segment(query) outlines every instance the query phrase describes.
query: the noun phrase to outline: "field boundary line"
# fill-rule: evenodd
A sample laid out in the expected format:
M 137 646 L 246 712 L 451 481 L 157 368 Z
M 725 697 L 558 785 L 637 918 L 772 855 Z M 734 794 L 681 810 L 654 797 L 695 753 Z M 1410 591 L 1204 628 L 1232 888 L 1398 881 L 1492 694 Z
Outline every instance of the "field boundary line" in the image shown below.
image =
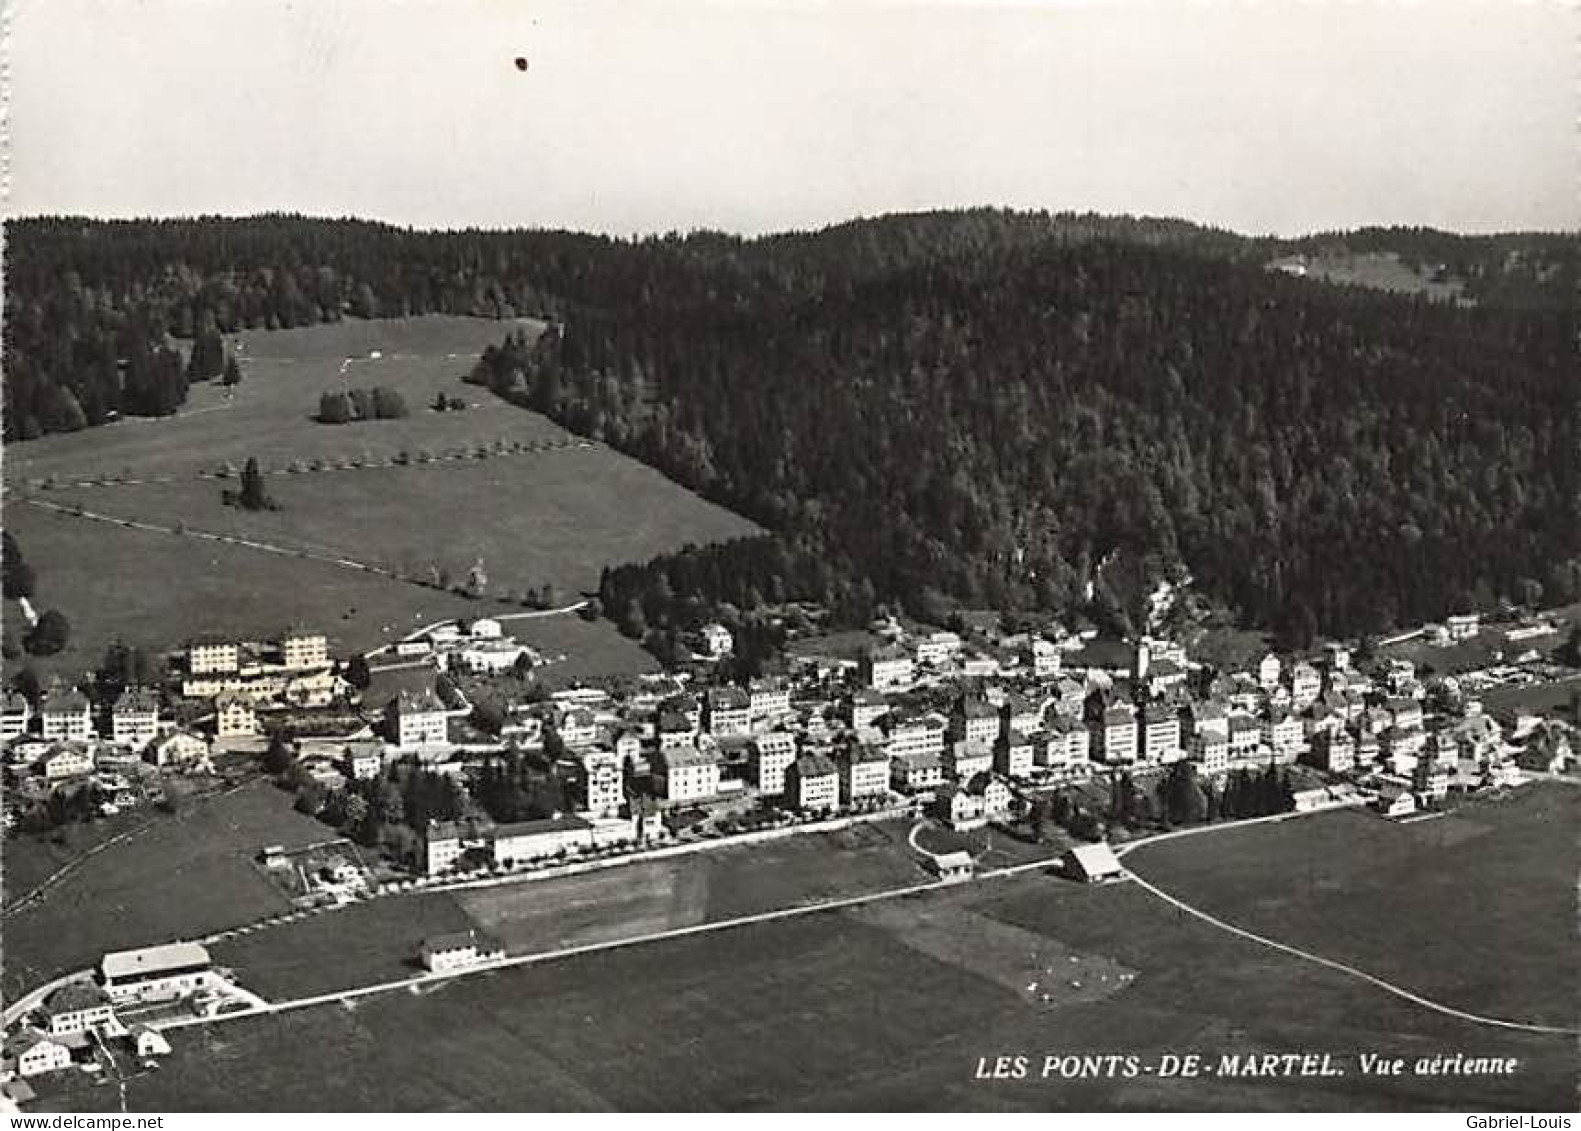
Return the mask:
M 1189 904 L 1143 878 L 1130 868 L 1123 868 L 1125 874 L 1139 887 L 1172 906 L 1218 929 L 1279 952 L 1361 980 L 1411 1003 L 1441 1014 L 1480 1025 L 1550 1035 L 1581 1036 L 1581 1029 L 1510 1020 L 1479 1015 L 1440 1003 L 1352 966 L 1260 935 L 1227 922 Z

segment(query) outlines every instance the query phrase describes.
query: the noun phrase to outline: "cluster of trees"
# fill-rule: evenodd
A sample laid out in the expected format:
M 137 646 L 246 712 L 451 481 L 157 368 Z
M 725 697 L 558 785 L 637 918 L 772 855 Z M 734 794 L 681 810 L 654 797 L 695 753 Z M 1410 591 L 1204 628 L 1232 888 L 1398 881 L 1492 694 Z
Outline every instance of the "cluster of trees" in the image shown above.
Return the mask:
M 279 734 L 272 736 L 261 765 L 282 787 L 294 791 L 296 809 L 333 827 L 361 846 L 381 845 L 400 857 L 414 853 L 420 835 L 430 820 L 449 821 L 458 819 L 465 812 L 466 794 L 450 776 L 424 769 L 414 761 L 396 764 L 380 777 L 348 780 L 342 788 L 328 789 L 301 768 L 289 743 Z
M 501 822 L 510 822 L 541 819 L 569 811 L 570 807 L 564 783 L 555 775 L 551 766 L 541 760 L 532 759 L 513 749 L 508 749 L 502 756 L 485 760 L 473 789 L 473 798 L 493 820 Z
M 240 371 L 215 353 L 217 337 L 243 329 L 292 327 L 355 318 L 399 317 L 436 312 L 503 318 L 538 315 L 553 319 L 628 311 L 658 299 L 668 306 L 716 306 L 723 315 L 744 302 L 804 302 L 960 259 L 987 261 L 1026 249 L 1059 249 L 1106 241 L 1255 266 L 1292 251 L 1396 251 L 1410 262 L 1445 266 L 1483 305 L 1565 311 L 1573 309 L 1581 240 L 1545 235 L 1458 236 L 1424 229 L 1373 229 L 1291 241 L 1253 239 L 1176 220 L 980 209 L 883 217 L 752 240 L 706 232 L 629 241 L 554 231 L 414 232 L 376 223 L 271 215 L 240 219 L 90 221 L 79 218 L 37 218 L 7 223 L 5 439 L 15 440 L 102 423 L 121 413 L 168 415 L 184 401 L 189 380 L 240 381 Z M 189 365 L 167 344 L 169 336 L 195 342 Z
M 1042 843 L 1051 840 L 1055 826 L 1063 827 L 1075 837 L 1091 841 L 1102 840 L 1112 826 L 1134 830 L 1157 827 L 1168 828 L 1225 820 L 1243 819 L 1289 812 L 1294 808 L 1294 796 L 1288 770 L 1271 766 L 1255 771 L 1240 768 L 1229 775 L 1220 787 L 1199 777 L 1196 766 L 1185 760 L 1173 764 L 1150 791 L 1142 788 L 1128 771 L 1112 776 L 1107 811 L 1100 814 L 1063 791 L 1035 798 L 1029 816 L 1033 836 Z
M 194 336 L 186 371 L 187 385 L 219 378 L 226 387 L 233 387 L 241 382 L 241 373 L 239 364 L 234 356 L 227 353 L 221 335 L 211 326 L 206 326 Z
M 381 386 L 373 388 L 352 388 L 345 391 L 332 391 L 321 394 L 316 418 L 320 423 L 337 424 L 366 421 L 404 418 L 410 415 L 403 397 L 397 390 Z
M 955 605 L 1070 611 L 1118 551 L 1157 574 L 1183 565 L 1242 622 L 1277 629 L 1290 646 L 1323 631 L 1357 633 L 1541 591 L 1553 603 L 1581 597 L 1581 399 L 1573 377 L 1578 239 L 1564 236 L 1461 237 L 1423 231 L 1340 233 L 1315 242 L 1254 240 L 1177 221 L 983 210 L 890 217 L 752 241 L 709 233 L 629 241 L 556 232 L 409 232 L 375 224 L 275 216 L 236 221 L 25 221 L 9 226 L 6 437 L 95 424 L 120 411 L 173 412 L 189 378 L 167 336 L 209 340 L 194 375 L 214 369 L 213 337 L 239 329 L 440 311 L 506 317 L 538 314 L 553 324 L 536 342 L 516 335 L 484 359 L 473 380 L 630 453 L 766 526 L 791 559 L 824 562 L 833 596 L 896 602 L 930 617 Z M 1470 308 L 1313 284 L 1264 269 L 1274 255 L 1336 246 L 1395 251 L 1460 276 L 1480 305 Z M 1121 630 L 1136 611 L 1111 595 L 1104 610 Z
M 692 546 L 642 562 L 603 570 L 596 604 L 626 636 L 642 641 L 661 661 L 684 659 L 687 639 L 709 621 L 719 621 L 732 631 L 736 643 L 725 674 L 730 678 L 752 678 L 781 651 L 789 627 L 796 620 L 792 602 L 813 602 L 830 611 L 830 623 L 836 627 L 866 626 L 879 608 L 871 580 L 854 578 L 849 566 L 799 547 L 786 537 L 756 536 L 700 547 Z
M 686 267 L 631 308 L 582 311 L 531 342 L 518 333 L 481 358 L 473 379 L 582 433 L 610 443 L 773 530 L 789 556 L 807 556 L 930 619 L 951 605 L 1067 610 L 1087 604 L 1087 587 L 1117 553 L 1129 556 L 1152 578 L 1185 569 L 1244 623 L 1274 628 L 1288 647 L 1306 646 L 1317 632 L 1356 633 L 1541 594 L 1556 602 L 1581 597 L 1581 392 L 1573 374 L 1573 317 L 1563 312 L 1463 308 L 1359 290 L 1319 287 L 1247 264 L 1109 242 L 967 255 L 833 288 L 811 298 L 750 286 L 692 303 Z M 1100 591 L 1101 612 L 1121 630 L 1136 628 L 1137 609 Z M 617 619 L 627 606 L 605 599 Z
M 11 600 L 34 599 L 38 579 L 34 570 L 26 560 L 14 535 L 8 530 L 0 533 L 0 582 L 5 598 Z M 23 635 L 20 647 L 30 655 L 48 656 L 60 652 L 70 640 L 71 626 L 66 616 L 57 609 L 45 609 Z M 14 659 L 19 653 L 15 640 L 7 633 L 2 649 L 7 659 Z
M 1267 816 L 1290 811 L 1294 809 L 1294 796 L 1288 770 L 1270 765 L 1257 772 L 1242 768 L 1231 773 L 1225 782 L 1219 805 L 1220 812 L 1225 819 L 1240 819 Z

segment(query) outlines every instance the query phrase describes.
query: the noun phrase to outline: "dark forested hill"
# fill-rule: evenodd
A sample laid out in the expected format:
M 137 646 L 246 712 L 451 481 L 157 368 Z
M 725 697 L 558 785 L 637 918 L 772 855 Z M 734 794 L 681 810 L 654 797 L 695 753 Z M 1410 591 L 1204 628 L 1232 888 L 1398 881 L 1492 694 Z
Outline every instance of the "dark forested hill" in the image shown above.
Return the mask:
M 5 426 L 7 440 L 93 425 L 120 413 L 166 414 L 180 407 L 188 382 L 217 374 L 219 332 L 427 312 L 548 316 L 556 327 L 535 346 L 513 341 L 486 357 L 477 380 L 631 452 L 779 533 L 778 550 L 742 556 L 748 570 L 810 569 L 811 578 L 761 577 L 762 588 L 817 589 L 856 617 L 877 598 L 935 613 L 950 602 L 1053 609 L 1079 602 L 1096 564 L 1122 548 L 1157 572 L 1184 566 L 1248 623 L 1276 626 L 1298 640 L 1314 631 L 1365 630 L 1505 597 L 1581 597 L 1581 425 L 1575 343 L 1576 236 L 1461 237 L 1423 230 L 1372 230 L 1291 241 L 1251 239 L 1178 221 L 981 210 L 887 217 L 754 240 L 709 233 L 626 241 L 562 232 L 412 232 L 378 224 L 288 217 L 106 223 L 71 219 L 28 220 L 7 226 Z M 1474 307 L 1411 300 L 1287 277 L 1264 267 L 1276 255 L 1382 252 L 1462 280 Z M 167 347 L 170 335 L 198 342 L 191 362 Z

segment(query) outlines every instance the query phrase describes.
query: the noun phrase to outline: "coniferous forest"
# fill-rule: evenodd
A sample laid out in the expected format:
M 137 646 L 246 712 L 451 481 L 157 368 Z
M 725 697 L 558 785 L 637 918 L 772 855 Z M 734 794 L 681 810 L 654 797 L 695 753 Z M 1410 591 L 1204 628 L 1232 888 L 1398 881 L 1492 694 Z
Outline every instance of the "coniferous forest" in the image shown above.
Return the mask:
M 434 312 L 546 318 L 551 327 L 537 340 L 503 334 L 471 379 L 647 462 L 773 531 L 769 546 L 734 552 L 747 573 L 683 556 L 633 572 L 603 596 L 612 617 L 658 587 L 690 602 L 817 597 L 854 620 L 883 600 L 932 617 L 956 605 L 1059 611 L 1090 604 L 1086 584 L 1119 555 L 1143 563 L 1150 577 L 1187 572 L 1243 624 L 1273 628 L 1297 646 L 1318 633 L 1363 633 L 1497 602 L 1581 599 L 1581 379 L 1574 314 L 1581 239 L 1557 236 L 1462 237 L 1422 230 L 1336 233 L 1299 241 L 1255 240 L 1179 222 L 985 211 L 900 216 L 751 241 L 709 233 L 631 241 L 556 232 L 416 233 L 364 222 L 290 218 L 143 222 L 25 221 L 8 226 L 5 428 L 8 441 L 179 409 L 189 380 L 208 379 L 224 360 L 214 335 L 241 329 Z M 1274 256 L 1338 246 L 1387 251 L 1461 280 L 1470 302 L 1453 304 L 1320 284 L 1265 269 Z M 1121 631 L 1136 612 L 1098 587 L 1097 603 Z M 171 339 L 195 342 L 185 364 Z

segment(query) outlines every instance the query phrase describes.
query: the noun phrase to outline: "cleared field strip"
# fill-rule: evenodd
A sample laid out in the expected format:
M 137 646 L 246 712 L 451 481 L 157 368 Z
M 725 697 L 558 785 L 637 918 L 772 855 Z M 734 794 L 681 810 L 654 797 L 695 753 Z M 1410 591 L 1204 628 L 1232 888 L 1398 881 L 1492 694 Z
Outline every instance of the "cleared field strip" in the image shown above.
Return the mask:
M 288 477 L 345 472 L 431 467 L 448 463 L 466 463 L 512 456 L 537 455 L 572 450 L 591 449 L 603 446 L 591 440 L 570 437 L 558 440 L 518 441 L 502 447 L 497 444 L 468 449 L 410 455 L 404 460 L 394 455 L 349 461 L 311 460 L 295 466 L 261 468 L 264 476 Z M 208 469 L 182 475 L 158 475 L 145 477 L 101 476 L 73 480 L 56 477 L 36 477 L 23 480 L 21 485 L 36 490 L 170 485 L 194 481 L 224 481 L 236 478 L 236 474 Z

